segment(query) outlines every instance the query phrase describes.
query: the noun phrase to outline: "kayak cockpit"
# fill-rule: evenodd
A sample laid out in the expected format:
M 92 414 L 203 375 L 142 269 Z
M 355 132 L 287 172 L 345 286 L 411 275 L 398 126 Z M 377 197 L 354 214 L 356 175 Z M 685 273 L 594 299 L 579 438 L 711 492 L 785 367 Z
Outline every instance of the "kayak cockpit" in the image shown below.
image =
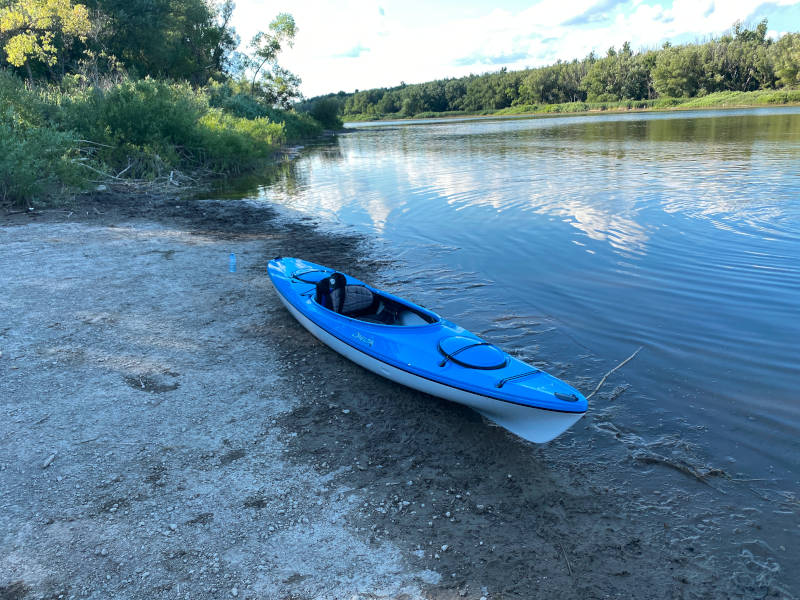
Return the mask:
M 378 324 L 400 326 L 417 326 L 435 323 L 440 320 L 438 316 L 431 312 L 384 293 L 380 293 L 366 285 L 358 284 L 348 284 L 345 275 L 333 272 L 329 277 L 325 277 L 317 281 L 313 300 L 322 307 L 338 314 L 366 322 Z

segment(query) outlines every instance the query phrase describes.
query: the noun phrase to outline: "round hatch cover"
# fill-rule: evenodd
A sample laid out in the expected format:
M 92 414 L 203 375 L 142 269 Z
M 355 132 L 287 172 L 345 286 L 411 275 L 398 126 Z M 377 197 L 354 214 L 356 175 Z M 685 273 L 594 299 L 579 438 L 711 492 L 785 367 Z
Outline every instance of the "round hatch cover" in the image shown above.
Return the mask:
M 441 339 L 438 345 L 439 351 L 445 356 L 439 366 L 445 366 L 447 362 L 451 361 L 464 367 L 488 370 L 499 369 L 505 367 L 507 363 L 507 358 L 504 352 L 495 346 L 477 339 L 460 336 L 452 336 Z

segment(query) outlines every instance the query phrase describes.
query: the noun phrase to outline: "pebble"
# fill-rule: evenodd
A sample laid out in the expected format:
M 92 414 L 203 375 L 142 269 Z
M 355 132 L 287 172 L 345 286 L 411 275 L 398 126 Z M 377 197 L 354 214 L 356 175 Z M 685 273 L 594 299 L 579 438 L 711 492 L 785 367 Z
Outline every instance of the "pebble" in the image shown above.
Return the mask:
M 350 412 L 350 410 L 348 409 L 343 409 L 342 412 L 344 414 L 349 414 Z
M 449 546 L 449 545 L 446 544 L 441 546 L 441 550 L 442 552 L 446 552 Z
M 177 530 L 177 524 L 173 523 L 170 523 L 169 525 L 169 529 L 173 531 Z
M 233 587 L 230 592 L 232 596 L 237 597 L 238 595 L 238 589 L 237 587 Z

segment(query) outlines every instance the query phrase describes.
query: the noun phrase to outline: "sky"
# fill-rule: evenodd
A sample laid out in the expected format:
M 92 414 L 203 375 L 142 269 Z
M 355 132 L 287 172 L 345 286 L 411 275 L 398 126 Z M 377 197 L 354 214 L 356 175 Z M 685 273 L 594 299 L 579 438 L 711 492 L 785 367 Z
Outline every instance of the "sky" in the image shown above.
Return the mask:
M 768 35 L 775 38 L 787 32 L 800 32 L 800 0 L 538 0 L 425 0 L 338 0 L 334 2 L 318 0 L 237 0 L 232 23 L 242 40 L 241 51 L 257 31 L 266 30 L 277 13 L 287 12 L 293 15 L 298 29 L 293 48 L 282 51 L 278 62 L 302 78 L 301 91 L 306 98 L 333 92 L 385 87 L 496 71 L 504 67 L 511 71 L 585 57 L 592 51 L 603 56 L 608 48 L 629 41 L 634 50 L 660 47 L 664 42 L 681 43 L 701 41 L 728 31 L 737 19 L 753 27 L 763 18 L 768 18 Z

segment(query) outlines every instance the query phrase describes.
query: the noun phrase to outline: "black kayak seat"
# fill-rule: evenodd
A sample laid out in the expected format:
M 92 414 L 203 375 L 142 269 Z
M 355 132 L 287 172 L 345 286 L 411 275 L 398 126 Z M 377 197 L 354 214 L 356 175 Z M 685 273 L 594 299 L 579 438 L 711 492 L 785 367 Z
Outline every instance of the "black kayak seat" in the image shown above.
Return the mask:
M 345 275 L 337 272 L 317 282 L 316 287 L 316 301 L 321 305 L 337 313 L 349 316 L 353 316 L 370 311 L 376 302 L 376 297 L 369 289 L 362 285 L 347 285 Z

